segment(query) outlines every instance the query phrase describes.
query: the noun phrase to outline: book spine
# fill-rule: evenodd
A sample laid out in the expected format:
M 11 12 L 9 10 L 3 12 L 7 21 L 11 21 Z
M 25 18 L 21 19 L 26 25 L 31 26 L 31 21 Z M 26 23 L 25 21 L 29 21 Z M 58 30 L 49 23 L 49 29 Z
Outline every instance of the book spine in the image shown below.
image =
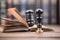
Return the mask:
M 59 25 L 60 23 L 60 0 L 59 1 Z
M 43 9 L 43 0 L 40 0 L 40 8 Z
M 13 6 L 17 8 L 19 11 L 19 6 L 18 8 L 19 4 L 19 0 L 13 0 Z
M 0 26 L 1 24 L 1 0 L 0 1 Z
M 21 14 L 25 19 L 25 17 L 26 5 L 27 0 L 22 1 L 24 0 L 20 0 L 21 4 Z
M 57 8 L 56 9 L 57 13 L 56 11 L 57 19 L 57 24 L 59 24 L 59 0 L 57 0 L 57 5 L 56 3 L 57 7 L 56 5 Z
M 1 6 L 0 4 L 1 8 L 0 10 L 1 12 L 1 16 L 0 14 L 1 18 L 1 19 L 6 17 L 6 1 L 4 0 L 5 1 L 0 0 Z
M 11 0 L 6 0 L 6 7 L 7 9 L 12 7 L 13 5 L 13 1 Z
M 48 10 L 49 14 L 48 21 L 49 23 L 47 24 L 51 24 L 51 0 L 49 0 L 49 3 L 48 8 L 49 6 Z
M 58 0 L 51 0 L 51 24 L 56 24 L 56 1 Z
M 35 4 L 36 7 L 37 8 L 35 9 L 40 8 L 40 0 L 35 0 L 36 2 L 35 1 L 36 6 Z
M 6 0 L 6 9 L 14 7 L 13 2 L 13 0 Z M 14 18 L 11 14 L 7 13 L 7 18 L 14 19 Z
M 45 26 L 46 25 L 48 24 L 49 12 L 48 13 L 49 7 L 49 0 L 43 0 L 43 11 L 44 9 L 43 18 L 42 22 Z
M 5 6 L 6 8 L 5 0 L 3 1 L 1 0 L 1 18 L 5 18 L 6 16 L 6 11 Z

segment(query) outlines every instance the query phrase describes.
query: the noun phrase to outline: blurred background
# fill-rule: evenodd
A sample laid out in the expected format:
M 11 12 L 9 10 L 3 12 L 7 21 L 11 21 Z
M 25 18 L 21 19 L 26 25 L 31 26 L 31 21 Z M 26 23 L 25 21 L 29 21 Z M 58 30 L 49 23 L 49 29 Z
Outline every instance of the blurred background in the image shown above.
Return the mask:
M 25 11 L 29 9 L 33 9 L 34 11 L 38 8 L 40 8 L 44 10 L 42 23 L 45 25 L 59 25 L 60 23 L 60 15 L 59 11 L 60 9 L 59 0 L 0 0 L 0 26 L 1 24 L 1 19 L 7 17 L 7 9 L 10 8 L 14 8 L 14 7 L 18 9 L 22 16 L 25 18 L 26 14 L 25 16 Z

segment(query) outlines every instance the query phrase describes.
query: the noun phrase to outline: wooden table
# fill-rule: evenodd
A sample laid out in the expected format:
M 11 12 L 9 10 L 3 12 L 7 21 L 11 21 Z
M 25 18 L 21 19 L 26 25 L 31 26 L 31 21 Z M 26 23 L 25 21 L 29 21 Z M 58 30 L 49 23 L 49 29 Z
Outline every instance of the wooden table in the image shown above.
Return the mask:
M 53 28 L 54 31 L 49 31 L 38 34 L 35 32 L 18 32 L 6 33 L 0 33 L 0 40 L 60 40 L 60 26 L 58 25 L 59 26 L 55 25 L 49 25 L 47 26 Z

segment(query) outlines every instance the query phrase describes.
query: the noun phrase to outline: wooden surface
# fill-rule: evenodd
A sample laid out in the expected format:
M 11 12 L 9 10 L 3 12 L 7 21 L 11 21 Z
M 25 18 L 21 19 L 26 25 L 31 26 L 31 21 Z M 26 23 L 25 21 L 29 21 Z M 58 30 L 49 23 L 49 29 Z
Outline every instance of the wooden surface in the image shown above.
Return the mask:
M 48 31 L 38 34 L 35 32 L 17 32 L 5 33 L 0 33 L 0 40 L 60 40 L 60 26 L 54 25 L 50 25 L 46 27 L 50 27 L 53 28 L 54 31 Z

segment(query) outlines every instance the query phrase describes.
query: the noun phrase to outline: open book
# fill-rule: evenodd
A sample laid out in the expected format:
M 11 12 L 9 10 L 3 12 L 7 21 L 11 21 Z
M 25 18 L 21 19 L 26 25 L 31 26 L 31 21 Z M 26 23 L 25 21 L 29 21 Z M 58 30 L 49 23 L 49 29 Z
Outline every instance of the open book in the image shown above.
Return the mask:
M 37 29 L 37 25 L 33 25 L 32 27 L 29 27 L 28 23 L 25 20 L 20 14 L 20 12 L 16 8 L 10 8 L 7 10 L 8 11 L 8 14 L 12 15 L 13 16 L 19 21 L 14 21 L 15 20 L 9 19 L 9 18 L 4 18 L 2 19 L 2 26 L 0 27 L 0 30 L 1 32 L 4 32 L 4 31 L 16 31 L 16 30 L 25 30 L 25 29 L 28 30 L 28 29 Z M 48 28 L 48 27 L 42 26 L 42 28 L 47 30 L 52 30 L 51 28 Z M 22 26 L 21 25 L 24 25 L 24 27 Z M 20 26 L 18 27 L 19 24 Z M 17 27 L 15 27 L 16 25 Z M 22 24 L 20 25 L 20 24 Z M 12 24 L 13 24 L 13 25 Z M 14 27 L 13 26 L 14 26 Z M 22 27 L 22 28 L 21 28 Z

